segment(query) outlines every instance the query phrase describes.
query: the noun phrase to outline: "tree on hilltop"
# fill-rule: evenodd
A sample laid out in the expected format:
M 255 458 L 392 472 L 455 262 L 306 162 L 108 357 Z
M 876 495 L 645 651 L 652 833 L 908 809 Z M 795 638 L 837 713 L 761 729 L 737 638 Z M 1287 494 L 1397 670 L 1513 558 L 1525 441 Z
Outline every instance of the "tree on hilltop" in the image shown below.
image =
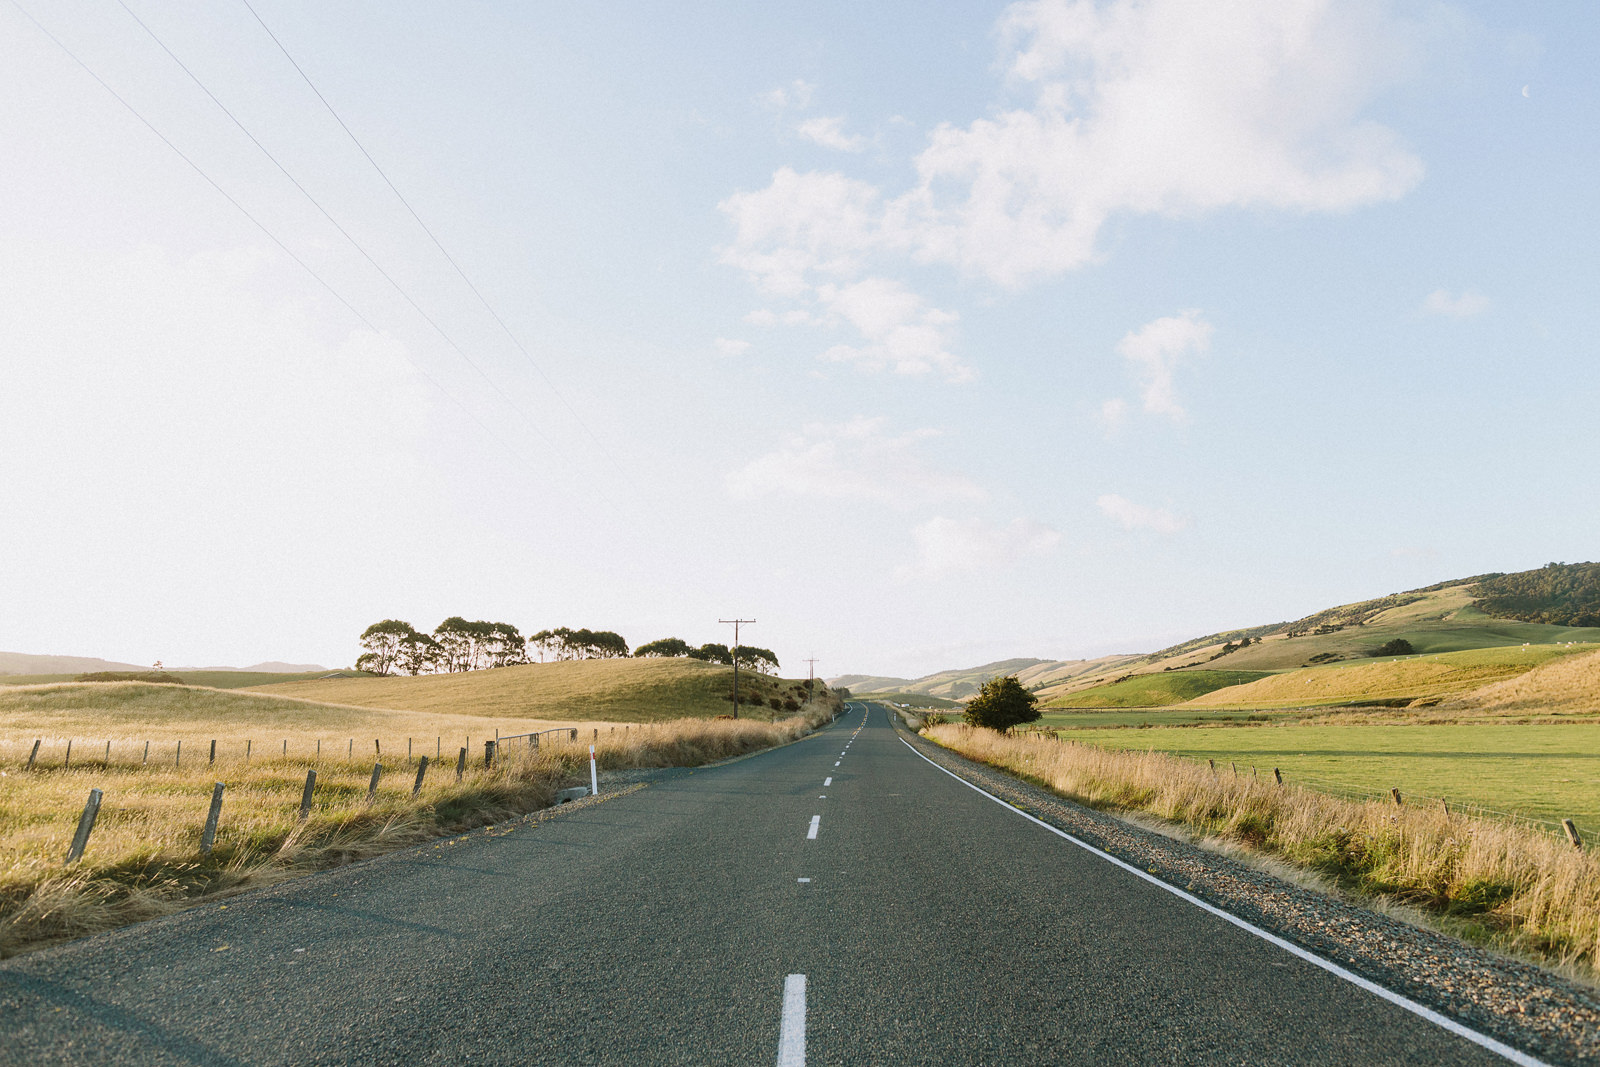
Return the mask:
M 691 646 L 681 639 L 674 637 L 660 639 L 644 644 L 635 649 L 633 654 L 637 657 L 654 658 L 664 658 L 687 657 L 692 654 Z
M 389 674 L 397 659 L 402 645 L 408 637 L 417 633 L 409 622 L 393 619 L 386 619 L 369 626 L 360 636 L 360 643 L 367 651 L 357 659 L 356 669 L 384 675 Z
M 1002 731 L 1040 719 L 1036 696 L 1023 687 L 1016 675 L 992 678 L 983 683 L 977 695 L 967 703 L 964 720 L 971 725 Z

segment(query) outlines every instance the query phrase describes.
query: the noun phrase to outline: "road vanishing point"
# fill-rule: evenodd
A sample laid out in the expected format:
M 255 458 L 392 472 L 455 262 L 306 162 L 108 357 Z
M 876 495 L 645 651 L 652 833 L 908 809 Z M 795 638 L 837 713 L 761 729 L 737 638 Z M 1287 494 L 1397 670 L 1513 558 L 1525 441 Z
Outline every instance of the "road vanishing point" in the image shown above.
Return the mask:
M 1537 1062 L 1446 1026 L 1063 836 L 926 760 L 896 734 L 884 707 L 853 702 L 838 722 L 793 744 L 723 765 L 674 775 L 645 788 L 314 875 L 0 964 L 0 1062 L 11 1064 L 573 1064 L 952 1065 L 1109 1064 L 1493 1064 Z

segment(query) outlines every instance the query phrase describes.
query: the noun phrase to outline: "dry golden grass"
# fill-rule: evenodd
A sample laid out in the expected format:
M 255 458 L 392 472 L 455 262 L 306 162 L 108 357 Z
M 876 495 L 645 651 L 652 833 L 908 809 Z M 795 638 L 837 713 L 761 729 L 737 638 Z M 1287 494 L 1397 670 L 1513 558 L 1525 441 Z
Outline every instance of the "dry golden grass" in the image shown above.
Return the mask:
M 1279 788 L 1268 779 L 1237 777 L 1162 753 L 1118 752 L 1035 737 L 1015 737 L 953 724 L 928 729 L 929 738 L 966 756 L 1037 781 L 1068 798 L 1096 807 L 1146 813 L 1310 868 L 1346 888 L 1413 905 L 1443 920 L 1447 927 L 1470 938 L 1573 968 L 1592 979 L 1600 974 L 1600 859 L 1546 833 L 1516 825 L 1443 813 L 1440 809 L 1347 800 L 1291 785 Z
M 367 796 L 374 759 L 370 745 L 347 759 L 343 743 L 316 760 L 304 735 L 292 735 L 289 757 L 273 753 L 208 765 L 202 750 L 176 768 L 167 759 L 148 765 L 91 758 L 63 769 L 58 758 L 24 771 L 27 752 L 15 744 L 0 762 L 0 818 L 4 848 L 0 861 L 0 957 L 180 909 L 206 896 L 260 885 L 546 807 L 559 788 L 587 780 L 588 745 L 594 741 L 600 768 L 696 766 L 787 742 L 807 732 L 828 715 L 832 702 L 820 700 L 794 716 L 778 721 L 693 719 L 613 728 L 581 724 L 578 741 L 547 739 L 536 751 L 523 743 L 507 743 L 493 769 L 483 768 L 483 747 L 477 745 L 465 774 L 457 781 L 454 751 L 428 769 L 420 797 L 411 796 L 417 767 L 397 748 L 384 747 L 383 771 L 376 797 Z M 105 795 L 84 861 L 68 869 L 62 860 L 91 787 Z M 215 849 L 202 856 L 199 843 L 214 780 L 228 784 Z M 307 769 L 317 770 L 316 798 L 310 818 L 301 823 L 298 811 Z M 249 714 L 300 714 L 294 710 L 246 701 L 238 707 Z M 36 695 L 27 698 L 47 711 L 71 696 Z M 225 732 L 202 719 L 189 724 L 202 735 Z M 274 719 L 279 734 L 288 732 L 288 722 Z
M 1600 651 L 1547 664 L 1518 677 L 1484 686 L 1442 707 L 1470 709 L 1488 713 L 1546 714 L 1552 713 L 1583 714 L 1600 712 Z
M 1286 672 L 1210 692 L 1187 701 L 1184 707 L 1264 707 L 1306 705 L 1356 700 L 1414 700 L 1456 696 L 1487 685 L 1522 675 L 1545 665 L 1583 654 L 1593 646 L 1536 645 L 1502 647 L 1328 665 Z
M 657 721 L 697 715 L 709 716 L 730 711 L 731 668 L 683 658 L 631 658 L 530 664 L 474 672 L 406 677 L 358 677 L 278 683 L 253 688 L 252 692 L 331 703 L 432 713 L 467 714 L 506 718 L 630 722 Z M 741 671 L 741 694 L 792 695 L 805 685 Z

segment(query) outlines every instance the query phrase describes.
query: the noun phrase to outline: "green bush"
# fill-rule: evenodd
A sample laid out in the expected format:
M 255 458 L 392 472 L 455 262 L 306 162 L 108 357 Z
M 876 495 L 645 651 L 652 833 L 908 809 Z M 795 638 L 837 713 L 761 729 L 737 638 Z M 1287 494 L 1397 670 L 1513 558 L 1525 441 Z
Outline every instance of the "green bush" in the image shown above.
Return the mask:
M 983 683 L 977 695 L 968 702 L 964 716 L 965 721 L 972 725 L 1001 731 L 1040 719 L 1036 696 L 1024 688 L 1015 675 L 991 679 Z

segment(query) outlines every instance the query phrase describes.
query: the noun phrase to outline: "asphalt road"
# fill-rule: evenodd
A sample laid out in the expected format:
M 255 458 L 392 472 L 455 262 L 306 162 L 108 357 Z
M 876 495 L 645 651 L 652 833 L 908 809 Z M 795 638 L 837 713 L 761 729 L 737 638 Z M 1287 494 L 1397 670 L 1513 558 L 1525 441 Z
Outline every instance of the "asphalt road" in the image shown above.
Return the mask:
M 922 760 L 893 734 L 884 709 L 856 706 L 833 727 L 780 750 L 679 777 L 506 832 L 507 826 L 312 877 L 0 964 L 0 1062 L 112 1064 L 778 1064 L 1040 1064 L 1495 1064 L 1507 1061 L 1216 917 L 1027 821 Z

